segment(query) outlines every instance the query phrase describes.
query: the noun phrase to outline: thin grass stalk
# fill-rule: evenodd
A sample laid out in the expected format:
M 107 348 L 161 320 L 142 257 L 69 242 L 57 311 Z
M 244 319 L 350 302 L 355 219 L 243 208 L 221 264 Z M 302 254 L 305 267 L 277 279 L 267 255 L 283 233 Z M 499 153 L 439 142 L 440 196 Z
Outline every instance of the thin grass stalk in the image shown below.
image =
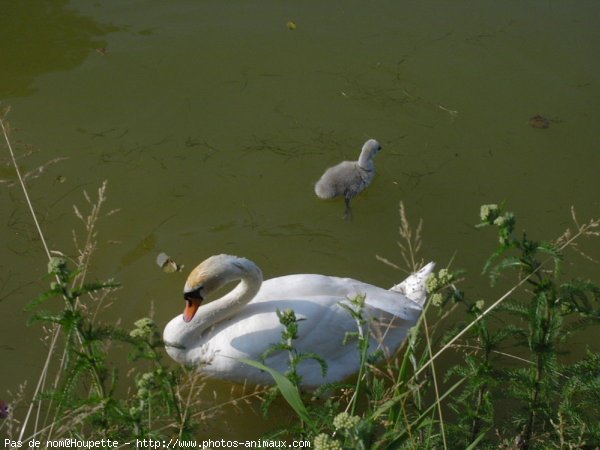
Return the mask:
M 0 116 L 0 126 L 10 153 L 11 159 L 30 212 L 38 233 L 48 260 L 51 261 L 52 256 L 46 241 L 45 237 L 38 220 L 26 186 L 17 163 L 15 154 L 8 136 L 8 132 L 3 120 Z M 56 324 L 51 332 L 52 336 L 51 343 L 46 360 L 34 392 L 33 398 L 37 397 L 44 387 L 51 358 L 55 351 L 56 344 L 61 327 Z M 105 182 L 99 192 L 99 202 L 93 210 L 88 222 L 89 229 L 88 238 L 85 245 L 89 245 L 93 236 L 93 225 L 89 221 L 90 218 L 94 221 L 98 218 L 101 204 L 104 199 L 103 194 L 106 183 Z M 99 375 L 95 370 L 92 370 L 92 378 L 99 395 L 104 398 L 105 394 Z M 21 428 L 18 440 L 22 440 L 24 434 L 30 419 L 34 403 L 33 401 L 29 408 Z M 89 349 L 84 344 L 84 340 L 79 330 L 76 330 L 76 336 L 83 352 L 88 353 Z M 41 402 L 38 402 L 38 409 L 34 426 L 34 434 L 39 424 L 39 420 L 41 413 Z M 84 278 L 80 278 L 80 285 L 83 286 Z M 56 275 L 56 281 L 60 283 L 60 279 Z M 84 268 L 87 269 L 87 263 Z
M 415 352 L 414 343 L 409 337 L 407 348 L 403 356 L 394 385 L 392 398 L 397 399 L 402 399 L 402 401 L 398 401 L 398 406 L 391 408 L 389 416 L 392 423 L 394 423 L 397 427 L 400 420 L 403 419 L 406 426 L 409 422 L 408 414 L 405 407 L 409 392 L 408 384 L 412 378 L 409 374 L 410 362 L 410 355 Z M 410 333 L 416 331 L 421 325 L 421 318 L 418 324 Z M 409 429 L 409 435 L 412 437 Z
M 447 446 L 446 435 L 444 427 L 444 422 L 441 403 L 439 390 L 435 367 L 435 365 L 432 361 L 431 365 L 431 369 L 433 382 L 436 401 L 438 408 L 438 414 L 440 422 L 440 431 L 442 436 L 443 448 L 447 450 Z M 428 354 L 431 355 L 432 351 L 429 333 L 429 330 L 426 317 L 424 315 L 423 319 L 424 333 L 426 340 Z
M 66 362 L 68 357 L 66 346 L 63 350 L 59 366 L 56 373 L 53 387 L 56 391 L 58 388 L 61 377 L 63 371 L 66 366 Z M 58 421 L 59 411 L 57 408 L 55 411 L 54 417 L 52 420 L 49 432 L 47 436 L 49 440 L 52 436 L 54 425 Z M 54 400 L 55 399 L 51 398 L 48 407 L 48 413 L 50 413 Z
M 57 324 L 52 332 L 52 337 L 47 356 L 45 361 L 32 398 L 34 398 L 44 389 L 46 377 L 50 366 L 50 361 L 55 349 L 59 334 L 60 328 Z M 34 407 L 33 399 L 28 408 L 26 416 L 21 426 L 18 440 L 23 442 L 23 437 L 33 409 Z M 38 402 L 38 411 L 36 415 L 36 421 L 34 425 L 34 432 L 33 436 L 37 435 L 37 428 L 39 425 L 38 419 L 41 409 L 41 402 Z
M 191 405 L 192 397 L 196 382 L 198 377 L 190 377 L 188 375 L 188 379 L 192 378 L 192 382 L 188 392 L 187 398 L 183 408 L 182 413 L 178 412 L 179 418 L 179 428 L 178 437 L 181 439 L 183 436 L 183 432 L 184 426 L 187 421 L 188 417 L 188 411 Z M 180 409 L 182 408 L 177 408 Z
M 414 248 L 413 243 L 412 229 L 406 215 L 405 207 L 402 201 L 400 201 L 399 208 L 399 212 L 401 220 L 401 224 L 399 229 L 399 233 L 406 243 L 409 249 L 405 249 L 400 243 L 399 245 L 401 249 L 406 251 L 401 252 L 404 259 L 410 270 L 413 272 L 417 270 L 419 265 L 416 259 L 416 256 L 420 250 L 421 245 L 421 241 L 422 219 L 419 220 L 414 240 Z
M 49 261 L 51 258 L 51 254 L 34 209 L 18 165 L 16 159 L 11 143 L 8 136 L 8 132 L 4 124 L 4 120 L 0 117 L 0 124 L 11 158 L 12 163 L 16 173 L 30 212 L 48 259 Z
M 83 268 L 72 285 L 76 286 L 76 281 L 80 281 L 78 287 L 81 288 L 84 284 L 91 257 L 95 250 L 96 246 L 95 238 L 96 234 L 95 226 L 99 219 L 102 206 L 106 200 L 106 194 L 107 182 L 106 179 L 98 190 L 98 196 L 96 201 L 94 204 L 84 190 L 84 195 L 88 203 L 92 204 L 92 208 L 90 214 L 84 219 L 82 215 L 77 211 L 78 215 L 84 223 L 84 225 L 87 231 L 85 243 L 81 249 L 77 264 L 78 268 Z M 112 210 L 109 214 L 113 212 Z
M 405 440 L 405 435 L 410 436 L 412 430 L 417 429 L 419 425 L 426 417 L 435 412 L 435 408 L 437 407 L 438 401 L 435 402 L 435 403 L 429 406 L 423 411 L 419 417 L 410 422 L 407 417 L 407 422 L 405 428 L 399 432 L 394 438 L 394 440 L 385 448 L 394 449 L 400 448 L 400 444 Z M 443 401 L 446 397 L 450 396 L 466 379 L 462 378 L 453 385 L 451 386 L 440 396 L 439 401 Z M 413 448 L 423 448 L 413 441 Z
M 15 154 L 13 150 L 3 118 L 0 117 L 0 126 L 5 139 L 6 144 L 10 154 L 12 163 L 16 173 L 34 223 L 46 254 L 48 261 L 52 258 L 46 239 L 38 220 L 26 186 L 17 163 Z M 33 399 L 43 390 L 51 358 L 54 352 L 60 329 L 56 324 L 51 332 L 52 336 L 47 356 L 35 389 L 33 395 Z M 26 429 L 35 403 L 32 401 L 29 407 L 25 418 L 22 424 L 18 440 L 22 441 Z M 41 403 L 38 403 L 38 410 L 36 414 L 36 421 L 34 425 L 34 432 L 39 424 L 39 418 L 41 411 Z

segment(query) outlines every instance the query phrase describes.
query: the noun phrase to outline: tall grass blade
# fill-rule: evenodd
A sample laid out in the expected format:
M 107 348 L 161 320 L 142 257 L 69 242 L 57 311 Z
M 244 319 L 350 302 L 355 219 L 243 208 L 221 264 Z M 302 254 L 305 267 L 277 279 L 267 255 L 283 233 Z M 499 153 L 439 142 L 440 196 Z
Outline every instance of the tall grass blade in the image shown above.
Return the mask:
M 305 406 L 301 398 L 298 390 L 285 375 L 259 362 L 245 358 L 238 358 L 237 360 L 243 363 L 267 372 L 272 376 L 279 390 L 284 398 L 292 408 L 298 415 L 311 429 L 315 430 L 315 425 L 311 419 Z
M 461 379 L 452 386 L 446 390 L 442 396 L 440 396 L 439 400 L 431 404 L 428 408 L 424 410 L 422 414 L 410 424 L 406 425 L 405 429 L 394 435 L 394 439 L 385 446 L 386 449 L 396 449 L 406 442 L 406 441 L 410 436 L 412 430 L 420 428 L 426 418 L 430 416 L 439 403 L 447 397 L 466 380 L 465 378 Z M 372 417 L 373 419 L 385 413 L 395 404 L 394 400 L 389 402 L 387 402 L 375 411 Z M 399 401 L 403 398 L 396 398 L 395 401 Z
M 475 439 L 465 450 L 476 450 L 478 447 L 479 442 L 481 442 L 485 437 L 489 429 L 485 429 L 487 430 L 482 431 Z

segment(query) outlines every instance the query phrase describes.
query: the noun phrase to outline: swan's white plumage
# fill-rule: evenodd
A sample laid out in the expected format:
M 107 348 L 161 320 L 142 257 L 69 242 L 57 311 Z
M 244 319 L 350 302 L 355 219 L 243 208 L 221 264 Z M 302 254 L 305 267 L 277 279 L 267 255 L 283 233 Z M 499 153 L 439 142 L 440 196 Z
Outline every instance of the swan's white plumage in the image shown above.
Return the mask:
M 192 320 L 186 323 L 180 315 L 171 320 L 165 328 L 164 337 L 169 355 L 179 363 L 197 366 L 200 371 L 210 376 L 236 382 L 248 381 L 261 384 L 272 384 L 270 375 L 237 361 L 241 357 L 260 360 L 261 354 L 272 345 L 280 342 L 282 327 L 276 314 L 277 310 L 293 309 L 299 321 L 299 337 L 293 344 L 299 352 L 315 352 L 326 360 L 328 368 L 326 376 L 322 376 L 318 363 L 309 359 L 301 363 L 298 369 L 304 387 L 314 387 L 328 382 L 339 381 L 357 371 L 359 362 L 355 341 L 343 344 L 346 333 L 357 331 L 355 319 L 339 304 L 358 295 L 366 295 L 364 314 L 373 319 L 370 351 L 382 348 L 388 354 L 397 349 L 405 338 L 408 331 L 418 320 L 426 298 L 424 283 L 434 267 L 432 262 L 389 291 L 357 280 L 312 274 L 287 275 L 262 282 L 262 274 L 256 265 L 247 259 L 226 255 L 219 255 L 208 259 L 192 272 L 186 283 L 185 293 L 201 292 L 203 296 L 231 281 L 241 280 L 234 290 L 219 299 L 200 307 Z M 286 352 L 279 352 L 267 358 L 265 364 L 281 372 L 288 370 L 288 356 Z M 376 336 L 386 336 L 383 341 Z

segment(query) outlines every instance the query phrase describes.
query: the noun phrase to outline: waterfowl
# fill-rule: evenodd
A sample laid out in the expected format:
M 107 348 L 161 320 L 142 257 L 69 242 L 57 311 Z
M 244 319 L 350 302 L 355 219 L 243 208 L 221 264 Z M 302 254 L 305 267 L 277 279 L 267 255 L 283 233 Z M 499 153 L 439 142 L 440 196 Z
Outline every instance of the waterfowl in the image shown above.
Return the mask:
M 302 378 L 301 385 L 306 388 L 313 388 L 325 383 L 340 381 L 359 370 L 359 358 L 355 341 L 343 344 L 347 333 L 357 331 L 356 321 L 342 305 L 355 305 L 348 300 L 360 295 L 366 296 L 363 314 L 370 323 L 370 353 L 380 349 L 389 357 L 403 342 L 409 329 L 415 325 L 422 311 L 426 298 L 425 282 L 435 266 L 431 262 L 399 284 L 388 290 L 352 279 L 312 274 L 299 274 L 283 276 L 264 281 L 260 268 L 248 259 L 230 255 L 217 255 L 206 259 L 191 272 L 185 284 L 183 294 L 186 304 L 183 314 L 178 315 L 167 324 L 163 335 L 168 355 L 181 364 L 196 366 L 199 371 L 211 377 L 239 383 L 273 384 L 270 374 L 240 362 L 238 358 L 247 358 L 260 361 L 262 353 L 281 340 L 282 327 L 276 311 L 294 310 L 298 325 L 298 337 L 293 344 L 298 352 L 313 352 L 323 358 L 328 366 L 324 377 L 318 362 L 307 359 L 299 364 L 298 373 Z M 284 350 L 270 354 L 264 361 L 266 365 L 283 373 L 288 370 L 289 356 Z M 239 282 L 233 289 L 220 298 L 206 304 L 202 304 L 214 291 L 235 280 Z
M 375 168 L 373 160 L 374 156 L 382 149 L 381 145 L 375 139 L 370 139 L 363 144 L 361 152 L 357 161 L 344 161 L 332 167 L 328 168 L 315 185 L 315 192 L 318 197 L 322 199 L 330 199 L 343 196 L 345 200 L 345 213 L 344 217 L 347 219 L 351 217 L 351 210 L 350 203 L 352 199 L 366 188 L 371 183 L 375 173 Z

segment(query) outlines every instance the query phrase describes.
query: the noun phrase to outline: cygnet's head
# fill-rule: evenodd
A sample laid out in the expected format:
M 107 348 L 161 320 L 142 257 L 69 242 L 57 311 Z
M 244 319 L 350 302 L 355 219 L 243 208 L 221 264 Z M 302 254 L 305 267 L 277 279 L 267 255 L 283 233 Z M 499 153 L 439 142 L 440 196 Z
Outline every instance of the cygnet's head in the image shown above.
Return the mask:
M 366 141 L 362 148 L 361 155 L 361 157 L 365 156 L 367 158 L 365 159 L 370 159 L 378 153 L 382 148 L 378 141 L 374 139 L 368 139 L 370 140 Z

